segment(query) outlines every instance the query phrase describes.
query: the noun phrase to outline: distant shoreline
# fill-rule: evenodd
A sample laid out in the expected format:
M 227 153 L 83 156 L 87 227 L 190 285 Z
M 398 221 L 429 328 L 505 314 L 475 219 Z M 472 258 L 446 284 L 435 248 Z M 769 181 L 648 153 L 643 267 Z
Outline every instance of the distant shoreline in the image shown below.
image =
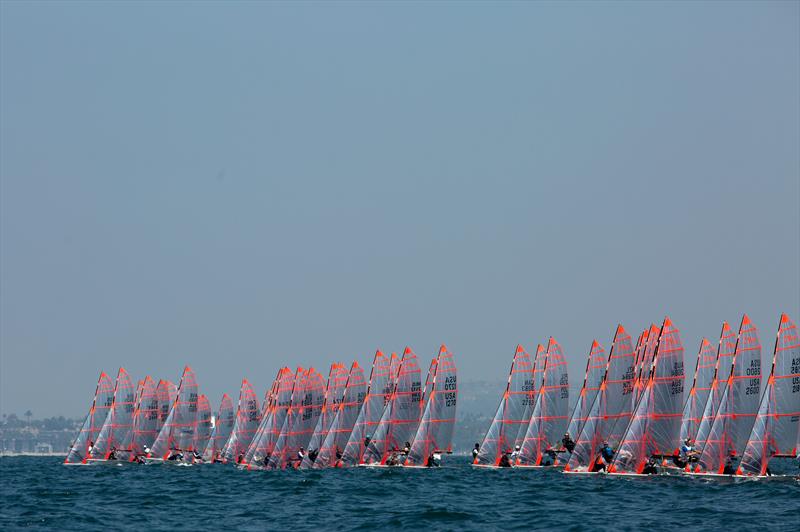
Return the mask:
M 59 452 L 40 453 L 32 452 L 20 452 L 0 451 L 0 457 L 16 457 L 20 456 L 41 457 L 49 457 L 58 456 L 65 457 L 67 453 Z

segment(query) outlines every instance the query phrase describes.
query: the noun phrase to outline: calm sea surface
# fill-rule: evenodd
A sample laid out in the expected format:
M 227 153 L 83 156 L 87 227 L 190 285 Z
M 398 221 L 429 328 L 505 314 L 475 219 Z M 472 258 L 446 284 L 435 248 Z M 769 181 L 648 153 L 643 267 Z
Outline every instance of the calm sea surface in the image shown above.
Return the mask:
M 800 480 L 783 480 L 732 482 L 673 477 L 634 479 L 566 476 L 555 470 L 472 470 L 464 457 L 448 457 L 448 466 L 438 470 L 372 469 L 333 470 L 318 472 L 245 472 L 223 465 L 180 467 L 157 465 L 120 467 L 63 467 L 57 457 L 1 457 L 0 462 L 0 531 L 27 528 L 57 529 L 214 530 L 219 529 L 332 530 L 441 529 L 445 530 L 528 529 L 598 530 L 671 529 L 791 530 L 800 531 Z M 772 469 L 797 472 L 797 463 L 784 459 Z

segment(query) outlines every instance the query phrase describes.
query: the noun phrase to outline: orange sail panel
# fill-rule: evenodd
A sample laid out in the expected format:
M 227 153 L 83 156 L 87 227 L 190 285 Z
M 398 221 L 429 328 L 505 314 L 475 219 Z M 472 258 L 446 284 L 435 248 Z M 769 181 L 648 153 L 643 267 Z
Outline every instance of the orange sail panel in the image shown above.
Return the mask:
M 527 431 L 525 416 L 526 410 L 535 399 L 531 392 L 534 386 L 533 369 L 529 355 L 522 345 L 517 345 L 507 380 L 507 385 L 494 417 L 480 446 L 478 454 L 474 461 L 474 465 L 497 467 L 505 454 L 510 453 L 516 441 L 518 433 Z M 545 361 L 542 357 L 542 366 Z
M 418 427 L 421 413 L 420 407 L 423 395 L 420 369 L 417 362 L 417 357 L 408 346 L 404 351 L 399 367 L 396 382 L 388 403 L 375 432 L 365 450 L 361 463 L 368 464 L 386 464 L 391 457 L 395 457 L 399 460 L 398 452 L 408 446 Z
M 457 369 L 452 355 L 443 344 L 432 367 L 434 371 L 430 387 L 426 386 L 426 405 L 420 423 L 409 452 L 405 465 L 432 465 L 432 453 L 437 452 L 451 452 L 453 431 L 455 422 L 458 389 L 457 382 Z
M 223 450 L 223 458 L 224 462 L 234 461 L 238 464 L 244 460 L 244 455 L 252 441 L 260 422 L 260 410 L 257 396 L 251 385 L 247 379 L 243 379 L 241 385 L 235 424 L 228 441 Z
M 130 438 L 133 422 L 133 414 L 135 407 L 135 396 L 133 383 L 125 368 L 120 368 L 118 373 L 111 407 L 91 453 L 89 458 L 102 460 L 115 459 L 120 459 L 119 451 L 126 449 L 130 442 Z
M 730 373 L 721 396 L 718 412 L 715 416 L 695 469 L 696 473 L 708 472 L 722 474 L 732 459 L 737 459 L 741 456 L 754 423 L 759 406 L 762 376 L 761 371 L 761 346 L 757 330 L 746 314 L 741 323 Z
M 545 356 L 543 377 L 537 394 L 537 398 L 528 428 L 516 462 L 517 466 L 539 466 L 548 463 L 553 464 L 556 460 L 545 459 L 546 453 L 552 449 L 560 439 L 567 426 L 568 416 L 569 388 L 567 366 L 561 346 L 552 336 L 549 340 Z
M 620 438 L 609 434 L 620 419 L 626 427 L 632 413 L 630 397 L 633 393 L 633 384 L 636 360 L 630 336 L 620 324 L 616 330 L 611 350 L 608 356 L 606 370 L 600 389 L 593 402 L 586 420 L 580 433 L 575 441 L 576 445 L 565 468 L 568 471 L 587 471 L 594 462 L 601 444 L 606 441 L 615 446 Z
M 101 372 L 96 388 L 95 394 L 89 411 L 69 451 L 64 463 L 72 464 L 86 462 L 97 438 L 113 402 L 114 384 L 106 373 Z
M 783 314 L 780 319 L 773 357 L 770 377 L 761 401 L 754 425 L 742 456 L 739 474 L 765 476 L 770 459 L 776 455 L 796 457 L 798 453 L 797 442 L 800 429 L 800 339 L 797 328 L 788 315 Z
M 391 373 L 391 360 L 378 350 L 375 354 L 371 371 L 368 390 L 350 436 L 340 459 L 336 465 L 343 467 L 349 467 L 357 465 L 360 461 L 368 442 L 377 428 L 390 396 L 393 388 L 394 377 Z
M 642 389 L 642 394 L 620 445 L 610 466 L 608 471 L 620 474 L 641 473 L 650 457 L 654 455 L 671 454 L 677 447 L 681 421 L 684 393 L 684 351 L 678 330 L 667 316 L 662 325 L 650 366 L 649 375 Z
M 319 469 L 334 466 L 343 456 L 343 452 L 353 429 L 367 393 L 367 384 L 364 378 L 363 369 L 354 361 L 351 366 L 348 377 L 342 402 L 336 406 L 334 417 L 313 467 Z

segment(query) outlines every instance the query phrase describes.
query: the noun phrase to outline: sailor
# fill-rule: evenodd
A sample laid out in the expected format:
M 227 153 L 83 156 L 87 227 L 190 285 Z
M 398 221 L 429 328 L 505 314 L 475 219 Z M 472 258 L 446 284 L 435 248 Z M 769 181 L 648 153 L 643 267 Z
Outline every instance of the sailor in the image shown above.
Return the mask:
M 335 447 L 335 451 L 336 461 L 341 460 L 342 456 L 343 456 L 341 451 L 338 446 Z
M 202 455 L 199 454 L 197 450 L 193 450 L 192 452 L 194 460 L 197 462 L 202 462 Z
M 410 444 L 407 440 L 404 444 L 404 446 L 402 451 L 403 455 L 407 456 L 409 454 L 410 450 Z
M 511 467 L 512 465 L 510 458 L 512 454 L 510 450 L 506 450 L 502 455 L 498 463 L 499 467 Z
M 117 459 L 116 448 L 115 446 L 112 446 L 109 452 L 108 456 L 108 460 L 115 460 Z
M 265 455 L 263 459 L 263 465 L 264 467 L 268 467 L 270 455 L 269 453 Z
M 371 438 L 370 436 L 366 436 L 364 440 L 364 447 L 367 448 L 368 448 L 371 442 Z
M 648 461 L 642 471 L 642 474 L 658 474 L 658 471 L 656 467 L 656 461 L 654 457 L 649 457 Z
M 94 445 L 93 441 L 89 441 L 88 449 L 87 451 L 88 455 L 91 455 L 92 451 L 93 451 Z
M 145 455 L 149 455 L 151 453 L 151 449 L 147 446 L 144 446 L 143 448 L 143 452 Z
M 480 449 L 480 445 L 479 443 L 475 443 L 475 445 L 472 451 L 472 454 L 473 462 L 477 459 Z
M 436 465 L 434 462 L 434 454 L 432 451 L 428 456 L 426 460 L 425 465 L 427 467 L 436 467 Z
M 696 462 L 698 453 L 693 447 L 691 438 L 687 437 L 684 442 L 680 450 L 681 461 L 685 463 L 692 462 Z
M 513 453 L 511 453 L 510 458 L 511 462 L 514 463 L 518 460 L 521 453 L 520 452 L 520 446 L 516 445 Z
M 318 449 L 308 450 L 308 456 L 309 460 L 313 463 L 316 461 L 318 454 Z
M 731 450 L 725 462 L 723 470 L 723 474 L 732 475 L 736 474 L 736 460 L 737 460 L 735 451 Z
M 603 459 L 606 463 L 606 464 L 610 464 L 613 459 L 614 455 L 614 451 L 610 446 L 607 441 L 604 441 L 602 446 L 600 450 L 600 454 Z
M 237 458 L 236 463 L 239 464 L 243 463 L 244 458 L 244 454 L 242 453 L 240 453 Z
M 305 455 L 305 451 L 303 447 L 301 446 L 298 451 L 297 456 L 298 461 L 302 462 L 303 459 Z
M 606 463 L 601 454 L 598 454 L 595 458 L 594 462 L 589 466 L 589 471 L 592 472 L 606 471 Z
M 572 453 L 574 449 L 576 444 L 575 443 L 572 439 L 569 433 L 567 431 L 562 439 L 562 444 L 565 449 L 570 453 Z

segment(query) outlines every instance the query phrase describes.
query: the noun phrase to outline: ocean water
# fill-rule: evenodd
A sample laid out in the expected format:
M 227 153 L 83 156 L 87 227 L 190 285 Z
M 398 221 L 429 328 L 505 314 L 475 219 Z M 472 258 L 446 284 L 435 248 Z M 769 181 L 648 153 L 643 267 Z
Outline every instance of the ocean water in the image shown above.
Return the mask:
M 26 528 L 84 530 L 128 529 L 139 530 L 265 530 L 371 530 L 414 529 L 459 530 L 558 529 L 562 530 L 715 529 L 726 526 L 736 530 L 800 530 L 800 481 L 789 479 L 762 481 L 717 481 L 675 477 L 628 478 L 567 476 L 556 470 L 490 470 L 469 468 L 466 457 L 449 456 L 447 466 L 437 470 L 374 469 L 268 472 L 248 472 L 222 465 L 179 467 L 159 465 L 129 466 L 63 467 L 58 457 L 0 457 L 0 531 Z M 797 472 L 797 462 L 783 459 L 772 469 Z

